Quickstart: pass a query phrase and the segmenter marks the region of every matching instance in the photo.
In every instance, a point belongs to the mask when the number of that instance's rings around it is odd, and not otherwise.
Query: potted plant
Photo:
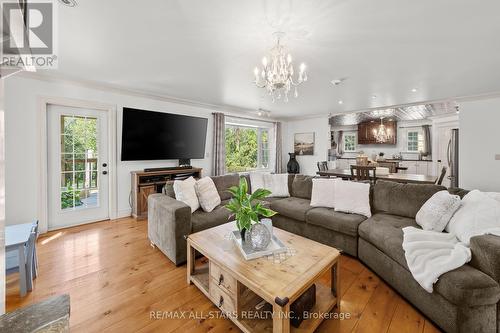
[[[230,187],[228,190],[234,197],[224,206],[234,214],[230,215],[235,218],[237,227],[241,234],[242,241],[245,241],[245,232],[250,229],[253,224],[260,223],[259,216],[267,217],[271,217],[277,213],[271,209],[265,208],[260,200],[267,197],[272,193],[268,190],[259,188],[252,194],[248,194],[248,185],[245,177],[240,178],[239,186]]]

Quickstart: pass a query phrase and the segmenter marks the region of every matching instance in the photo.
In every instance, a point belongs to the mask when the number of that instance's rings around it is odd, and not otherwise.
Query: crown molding
[[[229,105],[207,103],[194,100],[179,98],[163,94],[154,93],[138,89],[134,89],[114,84],[97,81],[89,80],[58,74],[53,74],[38,72],[28,72],[24,71],[17,74],[17,75],[24,78],[56,83],[67,83],[91,89],[96,89],[103,90],[120,94],[152,99],[164,102],[179,104],[222,112],[230,116],[231,114],[243,116],[257,120],[280,121],[284,118],[268,117],[264,117],[256,115],[259,110],[256,110]],[[270,112],[263,109],[262,111]]]

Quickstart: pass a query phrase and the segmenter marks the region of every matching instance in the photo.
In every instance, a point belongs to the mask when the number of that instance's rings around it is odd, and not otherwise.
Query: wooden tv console
[[[167,181],[175,180],[175,179],[184,175],[192,176],[197,179],[201,178],[202,168],[193,168],[188,169],[184,168],[163,170],[159,171],[132,171],[131,174],[132,178],[131,197],[132,216],[138,219],[146,219],[148,212],[147,199],[150,194],[161,193],[163,188]]]

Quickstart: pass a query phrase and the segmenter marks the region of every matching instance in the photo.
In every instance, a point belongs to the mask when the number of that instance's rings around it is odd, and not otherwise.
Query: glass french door
[[[108,125],[107,112],[95,110],[54,105],[48,105],[48,173],[49,230],[90,222],[109,219],[109,209],[108,152]]]

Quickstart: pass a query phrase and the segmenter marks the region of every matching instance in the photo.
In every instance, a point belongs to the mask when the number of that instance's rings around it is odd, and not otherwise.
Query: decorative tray
[[[242,244],[241,233],[237,230],[232,232],[233,239],[236,245],[239,249],[245,259],[248,260],[256,259],[262,257],[272,255],[278,253],[286,252],[287,248],[277,237],[273,235],[270,243],[266,249],[260,251],[256,251],[252,249],[250,244]]]

